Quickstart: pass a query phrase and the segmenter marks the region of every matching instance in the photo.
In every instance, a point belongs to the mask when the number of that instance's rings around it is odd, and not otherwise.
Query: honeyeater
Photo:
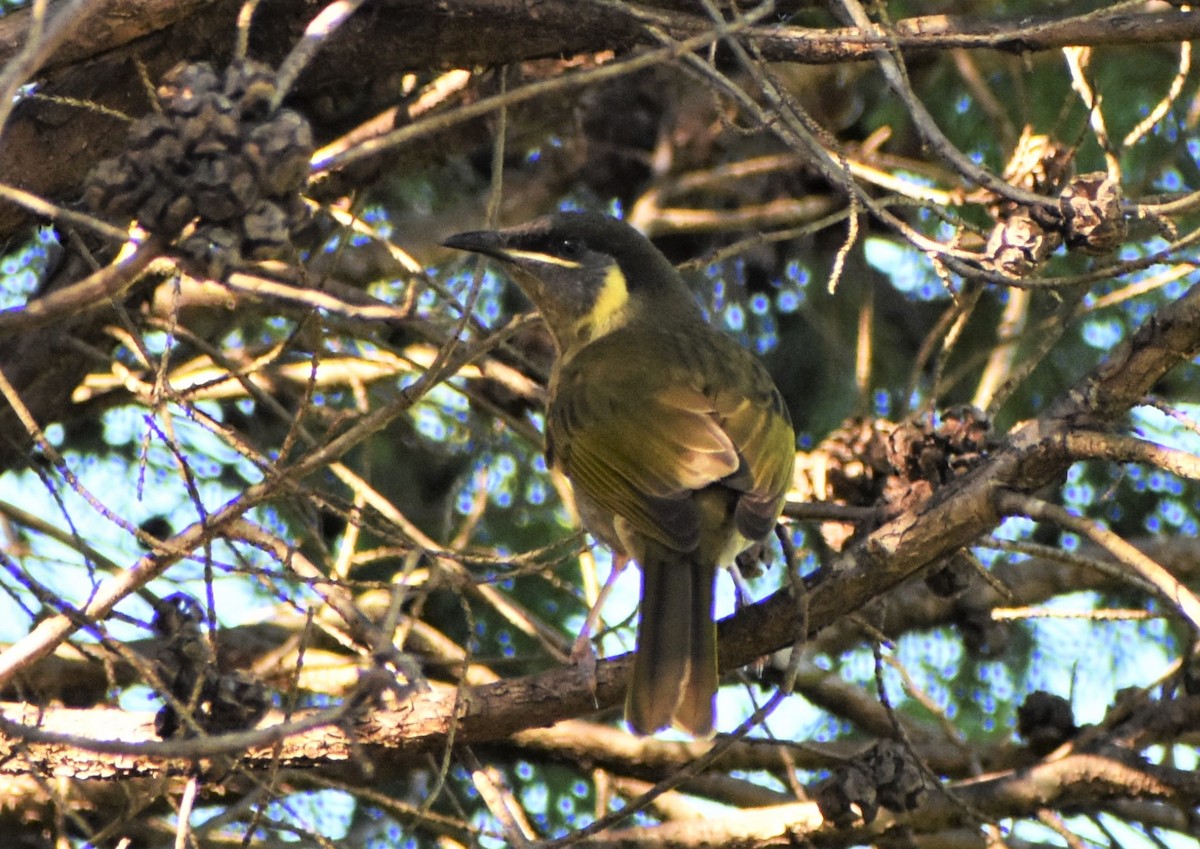
[[[717,570],[773,530],[792,479],[795,443],[788,411],[766,368],[733,339],[709,325],[678,272],[650,241],[626,223],[604,215],[572,212],[552,215],[519,227],[454,235],[443,244],[499,259],[541,313],[556,343],[546,420],[548,461],[572,483],[580,516],[589,531],[618,555],[634,559],[641,567],[642,591],[634,670],[626,705],[626,720],[638,733],[651,734],[671,724],[700,737],[711,734],[718,677],[714,593]]]

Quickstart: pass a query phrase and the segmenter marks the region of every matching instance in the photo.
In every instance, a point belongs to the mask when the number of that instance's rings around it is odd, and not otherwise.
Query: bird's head
[[[542,314],[561,352],[567,353],[600,336],[638,320],[669,321],[678,316],[695,316],[697,308],[674,267],[645,237],[628,224],[608,216],[592,213],[567,212],[551,215],[517,227],[493,231],[466,232],[452,236],[443,243],[447,247],[475,252],[500,260],[510,268],[517,283]]]

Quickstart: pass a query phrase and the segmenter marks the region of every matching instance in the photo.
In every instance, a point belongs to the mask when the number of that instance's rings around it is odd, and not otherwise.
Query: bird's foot
[[[599,629],[601,612],[604,604],[610,594],[617,579],[629,562],[628,557],[614,553],[613,565],[610,573],[591,608],[570,653],[570,660],[586,678],[590,690],[597,707],[599,702],[595,699],[598,684],[597,673],[598,655],[590,637]]]
[[[598,656],[587,633],[581,633],[574,642],[570,655],[570,661],[584,679],[593,697],[594,704],[598,709],[598,703],[596,696],[598,681],[597,672]]]

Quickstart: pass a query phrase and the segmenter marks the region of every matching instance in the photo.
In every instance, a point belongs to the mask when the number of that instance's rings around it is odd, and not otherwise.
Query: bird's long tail
[[[637,732],[650,735],[671,724],[700,738],[710,736],[713,730],[714,700],[718,682],[716,630],[713,614],[715,568],[696,562],[694,558],[653,543],[647,546],[642,558],[642,599],[633,677],[626,704],[626,719]]]

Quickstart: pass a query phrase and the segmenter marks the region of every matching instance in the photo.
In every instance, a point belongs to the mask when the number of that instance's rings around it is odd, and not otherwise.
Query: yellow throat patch
[[[623,326],[628,318],[626,308],[629,301],[629,293],[626,279],[619,266],[615,264],[607,269],[604,281],[590,312],[576,324],[577,331],[592,341]]]

